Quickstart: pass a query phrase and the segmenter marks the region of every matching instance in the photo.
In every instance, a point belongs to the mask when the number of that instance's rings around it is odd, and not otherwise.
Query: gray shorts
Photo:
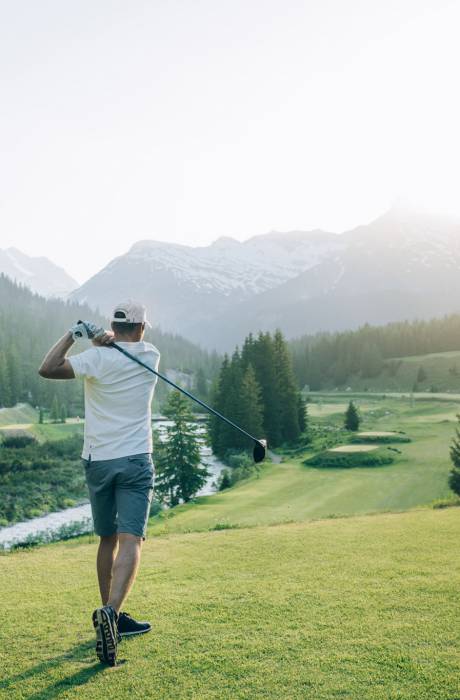
[[[100,536],[109,536],[117,533],[128,533],[145,539],[146,528],[153,494],[155,470],[150,453],[144,453],[108,460],[82,460],[85,466],[86,481],[88,486],[95,532]]]

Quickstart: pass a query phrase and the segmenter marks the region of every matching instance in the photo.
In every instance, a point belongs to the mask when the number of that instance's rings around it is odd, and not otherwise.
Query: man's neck
[[[120,342],[133,343],[142,341],[142,338],[136,337],[127,336],[119,335],[114,335],[113,341],[116,342]]]

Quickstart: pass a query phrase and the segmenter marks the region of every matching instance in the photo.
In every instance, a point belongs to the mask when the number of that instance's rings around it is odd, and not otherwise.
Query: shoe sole
[[[93,623],[96,630],[96,653],[100,662],[103,663],[107,663],[111,666],[116,666],[117,646],[117,641],[114,635],[111,621],[108,614],[102,607],[96,610],[96,619]]]
[[[150,628],[140,631],[135,632],[131,632],[119,633],[119,635],[121,638],[131,636],[136,636],[140,635],[145,634],[151,631],[152,628],[150,626]]]
[[[97,619],[97,613],[95,612],[92,619],[93,625],[96,635],[96,654],[100,662],[105,663],[105,659],[104,657],[103,650],[102,631]]]

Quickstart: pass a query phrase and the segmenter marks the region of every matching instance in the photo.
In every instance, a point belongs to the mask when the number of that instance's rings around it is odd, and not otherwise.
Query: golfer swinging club
[[[122,637],[150,632],[151,626],[148,622],[138,622],[120,609],[134,582],[138,570],[154,486],[154,466],[152,460],[151,404],[157,377],[113,348],[103,347],[114,341],[157,371],[161,355],[155,346],[142,340],[147,322],[145,306],[130,300],[115,307],[111,321],[112,331],[106,331],[88,322],[80,322],[69,330],[47,353],[39,370],[41,376],[50,379],[71,379],[84,376],[85,396],[85,419],[84,442],[82,455],[90,498],[95,531],[100,537],[97,559],[97,572],[102,605],[93,612],[92,620],[96,633],[96,652],[100,662],[116,665],[117,645]],[[82,337],[91,337],[94,347],[74,356],[65,357],[75,340]]]

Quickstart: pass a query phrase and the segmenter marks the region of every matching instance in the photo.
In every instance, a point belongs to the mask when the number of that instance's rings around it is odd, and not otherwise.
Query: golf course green
[[[430,504],[438,498],[455,503],[446,481],[450,467],[448,447],[455,429],[459,404],[428,401],[411,405],[408,400],[367,398],[358,404],[363,417],[362,431],[404,431],[412,442],[397,445],[393,464],[373,468],[315,469],[302,463],[315,453],[313,445],[284,457],[282,463],[263,463],[258,473],[232,488],[173,509],[151,519],[139,578],[126,606],[131,615],[152,621],[153,633],[121,644],[118,668],[103,667],[96,661],[90,615],[99,602],[94,567],[97,538],[91,536],[0,556],[3,623],[0,627],[0,697],[22,700],[129,698],[244,700],[330,700],[343,697],[358,700],[453,700],[459,696],[458,673],[460,658],[458,534],[460,526],[460,507],[433,509]],[[337,437],[337,445],[343,445],[343,399],[325,396],[322,408],[309,407],[315,429]]]

